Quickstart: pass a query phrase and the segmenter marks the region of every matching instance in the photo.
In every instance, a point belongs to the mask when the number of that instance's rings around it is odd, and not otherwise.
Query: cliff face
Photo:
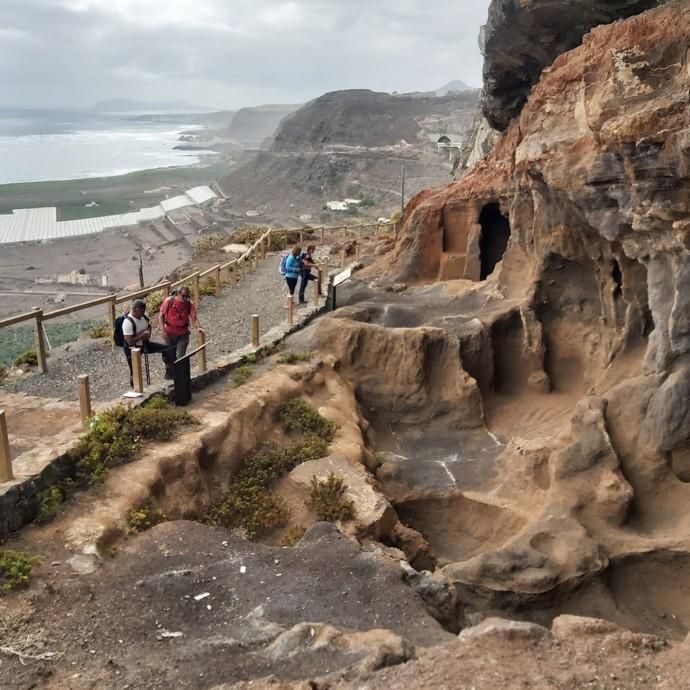
[[[477,590],[505,606],[578,586],[604,570],[613,576],[627,559],[671,547],[687,553],[690,543],[677,529],[688,527],[690,352],[690,125],[689,92],[690,0],[680,0],[589,32],[579,47],[560,55],[542,74],[520,114],[502,135],[492,153],[456,184],[419,194],[406,208],[400,235],[386,278],[390,283],[427,284],[464,278],[467,282],[447,283],[447,290],[469,290],[472,305],[502,304],[508,315],[500,321],[485,308],[463,309],[458,319],[474,317],[488,342],[494,369],[484,384],[476,371],[488,409],[505,409],[505,395],[521,400],[521,409],[567,401],[574,411],[569,433],[524,441],[514,436],[500,462],[506,503],[534,513],[527,526],[503,547],[446,567],[440,577],[449,578],[468,601],[475,601]],[[519,487],[531,473],[523,498]],[[469,332],[458,334],[471,345]]]
[[[661,4],[664,0],[569,0],[565,2],[554,2],[550,0],[492,0],[482,38],[482,48],[485,55],[482,106],[486,118],[493,127],[499,130],[505,130],[524,105],[532,87],[538,80],[543,69],[553,63],[555,58],[580,44],[584,34],[595,26],[611,23],[617,19],[629,17]]]

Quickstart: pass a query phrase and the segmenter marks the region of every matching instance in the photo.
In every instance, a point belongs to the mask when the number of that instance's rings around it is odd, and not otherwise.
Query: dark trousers
[[[298,281],[298,277],[286,277],[285,279],[287,284],[290,295],[293,296]]]
[[[310,269],[306,269],[301,272],[301,278],[299,292],[299,301],[304,303],[305,299],[305,292],[307,284],[311,280],[315,280],[318,278],[312,274]]]
[[[166,369],[171,367],[175,360],[175,349],[165,344],[152,341],[147,341],[141,345],[142,353],[149,354],[161,353],[164,364],[165,363]],[[125,342],[123,348],[130,374],[130,385],[133,385],[133,377],[131,357],[131,347]]]

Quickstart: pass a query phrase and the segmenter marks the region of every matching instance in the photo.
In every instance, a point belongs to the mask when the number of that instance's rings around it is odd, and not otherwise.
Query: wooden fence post
[[[318,278],[316,282],[318,287],[318,294],[320,295],[322,292],[322,288],[323,270],[319,267],[318,274]]]
[[[135,392],[142,393],[144,392],[142,369],[142,353],[140,348],[132,348],[131,351],[132,373],[133,377],[133,388]]]
[[[348,229],[347,225],[345,225],[342,227],[343,233],[343,240],[347,240],[348,233]]]
[[[221,270],[220,265],[218,265],[215,270],[215,284],[216,290],[215,292],[216,296],[220,296],[222,293]]]
[[[252,324],[251,328],[252,332],[252,344],[255,348],[259,346],[260,338],[260,333],[259,314],[252,314]]]
[[[313,282],[313,305],[314,307],[318,307],[320,291],[319,290],[319,281],[318,279],[311,282]]]
[[[198,309],[200,305],[200,283],[199,272],[196,272],[191,276],[192,280],[192,290],[194,303]]]
[[[47,373],[47,365],[44,333],[42,315],[43,317],[43,310],[34,306],[33,311],[35,314],[35,324],[34,339],[38,368],[41,373]]]
[[[292,295],[288,295],[287,300],[287,320],[288,326],[292,326],[294,322],[294,304]]]
[[[360,224],[358,228],[358,237],[359,241],[361,241],[363,236],[363,231],[364,225],[360,223]]]
[[[202,374],[208,371],[207,362],[207,358],[206,347],[200,351],[200,367]],[[197,332],[198,346],[200,347],[206,344],[206,335],[204,331],[200,330]]]
[[[325,227],[323,226],[321,226],[320,231],[320,244],[323,245],[324,243]]]
[[[358,263],[360,260],[360,242],[356,240],[355,245],[355,259]]]
[[[299,232],[300,242],[300,246],[303,245],[304,241],[304,229],[302,228],[300,228]]]
[[[237,260],[232,266],[232,270],[234,279],[237,285],[240,281],[241,277],[240,272],[239,262]]]
[[[116,317],[116,298],[114,295],[107,304],[107,313],[106,315],[109,327],[109,339],[111,340],[111,344],[113,348],[115,347],[114,340],[113,341],[115,325]]]
[[[81,418],[84,427],[88,427],[89,420],[92,416],[89,375],[81,375],[78,377],[79,385],[79,394]]]
[[[10,481],[14,478],[11,461],[6,415],[4,410],[0,410],[0,483]]]

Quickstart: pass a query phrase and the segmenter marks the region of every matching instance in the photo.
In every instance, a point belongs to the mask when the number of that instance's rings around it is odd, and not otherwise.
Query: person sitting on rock
[[[285,277],[291,300],[294,296],[294,292],[302,269],[301,260],[302,248],[299,246],[295,246],[292,250],[285,263]]]
[[[131,309],[122,322],[122,333],[124,341],[123,347],[130,374],[130,386],[133,386],[133,378],[131,356],[131,349],[135,347],[141,348],[144,354],[161,353],[166,368],[166,372],[171,371],[174,358],[174,354],[168,345],[152,341],[150,320],[145,313],[146,306],[144,300],[138,299],[133,302]]]
[[[299,304],[306,304],[305,295],[306,286],[310,280],[317,280],[317,277],[311,273],[311,269],[314,268],[320,270],[315,262],[314,263],[313,254],[316,249],[315,245],[308,245],[306,251],[302,252],[300,256],[302,268],[301,271],[301,278],[299,292]]]
[[[191,300],[189,287],[183,285],[176,292],[165,299],[161,305],[159,313],[159,323],[167,344],[177,360],[186,354],[190,336],[190,324],[200,332],[204,332],[198,321],[197,308]],[[167,378],[171,372],[166,372]]]

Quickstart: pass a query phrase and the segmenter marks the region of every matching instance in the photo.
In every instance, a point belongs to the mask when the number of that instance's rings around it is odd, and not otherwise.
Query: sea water
[[[155,115],[104,113],[93,111],[31,110],[0,110],[0,184],[113,176],[139,170],[198,164],[203,156],[214,152],[176,150],[181,132],[199,128],[192,115]]]

